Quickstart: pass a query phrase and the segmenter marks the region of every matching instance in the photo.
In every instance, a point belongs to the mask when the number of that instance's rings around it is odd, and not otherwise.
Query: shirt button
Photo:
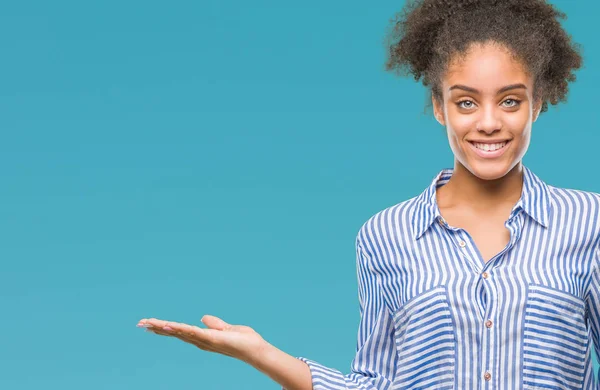
[[[489,372],[485,372],[484,377],[485,380],[488,381],[491,379],[491,374]]]
[[[439,224],[443,226],[445,221],[444,220],[443,218],[440,218],[438,222],[439,222]]]
[[[459,244],[460,247],[463,248],[466,246],[466,242],[464,241],[460,241]]]
[[[491,328],[493,324],[494,323],[490,320],[488,320],[485,322],[485,326],[488,328]]]
[[[483,278],[486,279],[490,276],[489,275],[487,272],[483,272],[482,275]]]

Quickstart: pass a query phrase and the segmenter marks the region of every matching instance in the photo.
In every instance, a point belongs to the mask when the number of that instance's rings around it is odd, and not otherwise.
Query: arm
[[[598,357],[600,353],[600,274],[600,235],[594,252],[594,254],[592,274],[589,287],[586,296],[586,309],[589,320],[591,331],[591,335],[595,352],[595,356]],[[596,388],[600,390],[600,380],[596,384]],[[598,378],[599,373],[596,373],[595,377]]]
[[[299,358],[309,366],[312,379],[313,390],[347,390],[351,389],[364,390],[380,390],[390,388],[395,375],[397,356],[394,335],[394,327],[391,316],[383,298],[378,276],[372,269],[369,258],[364,252],[360,242],[357,238],[356,247],[358,290],[361,318],[358,332],[356,354],[351,365],[351,372],[345,376],[339,371],[331,369],[309,359]],[[284,389],[295,390],[292,386]]]
[[[361,319],[359,329],[356,355],[351,366],[351,373],[347,375],[304,358],[295,358],[272,346],[250,327],[239,325],[231,325],[214,316],[203,316],[202,321],[208,328],[202,328],[181,323],[154,319],[143,319],[137,324],[156,334],[174,337],[201,349],[233,357],[249,364],[268,376],[288,390],[381,390],[390,388],[395,373],[396,353],[392,319],[382,296],[379,282],[376,274],[372,270],[368,259],[357,240],[357,268]]]

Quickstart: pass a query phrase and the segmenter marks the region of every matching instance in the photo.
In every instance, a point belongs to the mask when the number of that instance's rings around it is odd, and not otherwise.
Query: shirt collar
[[[519,200],[515,205],[511,213],[511,219],[521,209],[542,226],[547,228],[551,210],[551,205],[548,185],[540,179],[530,170],[523,165],[523,187],[521,196]],[[412,225],[414,238],[419,239],[435,220],[441,217],[435,196],[437,188],[447,183],[450,179],[454,170],[450,168],[446,168],[439,172],[428,187],[416,199],[416,207]]]

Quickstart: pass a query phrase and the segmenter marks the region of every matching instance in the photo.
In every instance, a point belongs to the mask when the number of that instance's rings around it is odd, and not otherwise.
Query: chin
[[[467,169],[475,176],[483,180],[495,180],[500,179],[510,172],[514,165],[510,165],[508,161],[502,161],[494,162],[491,161],[487,162],[475,162],[469,165]]]

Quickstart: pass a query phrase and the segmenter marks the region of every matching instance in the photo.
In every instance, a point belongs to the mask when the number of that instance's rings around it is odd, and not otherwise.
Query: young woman
[[[549,186],[521,163],[529,145],[533,123],[548,106],[565,100],[574,71],[582,66],[580,53],[558,22],[564,15],[543,0],[421,0],[406,5],[390,34],[388,70],[406,71],[430,88],[435,118],[445,127],[454,157],[454,168],[441,171],[421,195],[385,209],[369,219],[359,230],[356,242],[361,317],[357,351],[348,375],[306,359],[292,357],[272,346],[247,326],[230,325],[212,315],[202,318],[206,328],[155,319],[142,319],[139,324],[155,333],[175,337],[206,350],[232,356],[256,367],[288,390],[399,389],[600,389],[592,371],[592,352],[600,347],[600,194]]]

